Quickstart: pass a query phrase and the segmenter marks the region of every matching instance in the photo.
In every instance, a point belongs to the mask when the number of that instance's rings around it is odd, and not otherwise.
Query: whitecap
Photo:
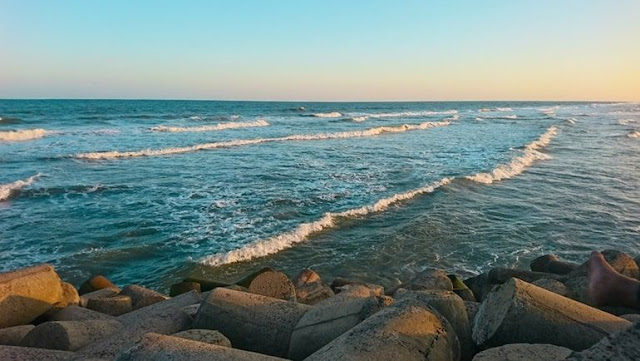
[[[633,123],[637,123],[639,122],[638,119],[621,119],[617,122],[621,125],[631,125]]]
[[[335,118],[342,117],[342,113],[338,112],[327,112],[325,113],[316,113],[312,114],[313,117],[328,118]]]
[[[29,130],[5,131],[0,131],[0,141],[22,141],[36,139],[41,138],[47,135],[53,133],[44,129],[27,129]]]
[[[229,129],[233,129],[254,127],[258,127],[269,126],[269,123],[262,119],[260,119],[253,122],[234,122],[220,123],[216,125],[208,126],[179,127],[165,126],[158,126],[150,128],[150,130],[160,132],[200,132],[219,131]]]
[[[633,131],[628,134],[627,133],[627,137],[632,138],[639,138],[640,136],[640,130],[635,130]]]
[[[42,175],[39,173],[35,175],[23,180],[18,180],[14,182],[6,184],[0,184],[0,201],[5,201],[9,199],[16,194],[23,188],[30,185],[38,179]]]
[[[513,111],[513,109],[508,107],[499,107],[495,108],[482,108],[477,111],[479,112],[509,112]]]

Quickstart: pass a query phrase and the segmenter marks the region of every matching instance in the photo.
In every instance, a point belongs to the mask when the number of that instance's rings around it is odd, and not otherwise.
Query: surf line
[[[185,127],[163,126],[156,126],[149,129],[149,130],[159,132],[201,132],[218,131],[230,129],[234,129],[256,127],[260,127],[269,126],[269,123],[262,119],[257,120],[252,122],[232,122],[220,123],[216,125],[200,126]]]
[[[304,241],[314,234],[324,230],[336,227],[341,219],[357,218],[384,211],[396,203],[406,201],[418,196],[432,193],[441,187],[448,185],[454,181],[455,177],[447,177],[431,184],[379,200],[373,204],[340,212],[327,212],[318,220],[300,224],[292,230],[272,237],[255,241],[241,248],[222,253],[207,256],[199,260],[200,265],[216,266],[245,261],[277,253]],[[536,140],[526,145],[522,155],[514,158],[511,162],[497,166],[491,173],[480,173],[462,178],[483,184],[489,184],[501,180],[511,178],[523,172],[536,161],[550,159],[550,157],[539,150],[548,146],[557,133],[557,127],[551,126]]]
[[[157,156],[193,152],[198,151],[241,146],[273,142],[325,140],[353,138],[375,136],[390,133],[400,133],[410,131],[422,130],[450,125],[451,121],[447,120],[438,122],[426,122],[418,124],[406,124],[398,126],[387,126],[372,128],[360,131],[351,131],[332,133],[301,135],[293,135],[281,137],[269,138],[245,139],[220,142],[199,144],[191,146],[159,149],[148,149],[136,151],[121,152],[117,151],[81,153],[72,156],[78,159],[87,159],[92,160],[120,158]]]
[[[21,189],[30,185],[36,181],[42,175],[39,173],[26,179],[22,180],[18,180],[11,183],[5,184],[0,184],[0,202],[9,200],[18,193]]]

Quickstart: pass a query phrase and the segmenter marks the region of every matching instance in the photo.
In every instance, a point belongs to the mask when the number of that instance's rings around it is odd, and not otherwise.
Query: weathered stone
[[[640,321],[640,314],[623,314],[625,315],[620,315],[619,317],[627,320],[633,323],[636,322]]]
[[[29,332],[21,342],[21,346],[43,348],[67,351],[75,351],[83,347],[92,342],[99,340],[112,334],[118,331],[122,328],[123,324],[115,320],[90,320],[88,321],[55,321],[42,323]]]
[[[320,302],[305,313],[297,324],[291,337],[288,356],[292,360],[302,360],[327,344],[340,335],[349,330],[376,312],[392,303],[392,299],[386,296],[372,296],[364,298],[351,298],[343,296],[343,292],[331,299]]]
[[[210,291],[216,288],[229,286],[229,284],[227,283],[223,283],[215,281],[202,279],[198,278],[189,277],[189,278],[184,279],[183,282],[192,282],[200,284],[200,292],[203,292]]]
[[[448,276],[452,283],[453,288],[453,292],[457,294],[461,298],[465,301],[476,301],[474,294],[467,286],[463,281],[463,280],[456,275],[448,275]]]
[[[275,270],[270,267],[265,267],[252,273],[246,276],[240,280],[236,282],[235,283],[235,284],[243,287],[248,288],[251,283],[255,278],[256,277],[263,273],[268,272],[275,272]]]
[[[44,264],[38,266],[30,267],[4,273],[0,273],[0,328],[15,326],[28,323],[52,308],[54,304],[60,302],[63,292],[60,279],[52,266],[48,264]]]
[[[78,321],[101,320],[110,320],[114,319],[114,317],[103,313],[88,309],[84,307],[76,306],[68,306],[51,314],[49,318],[50,321]]]
[[[520,343],[516,344],[511,344],[489,349],[477,354],[472,361],[554,361],[565,360],[573,351],[567,348],[548,344],[535,344]]]
[[[530,265],[532,271],[538,272],[542,272],[551,273],[559,275],[564,275],[568,274],[577,268],[579,265],[574,263],[562,261],[555,255],[545,255],[537,258],[532,261]]]
[[[630,361],[640,360],[640,323],[636,322],[632,326],[625,330],[615,333],[604,338],[591,347],[580,352],[574,352],[566,359],[569,361],[597,361],[601,360]]]
[[[171,284],[169,296],[173,297],[187,292],[194,290],[198,292],[202,292],[200,283],[195,282],[191,282],[183,281],[175,284]]]
[[[121,351],[130,347],[146,333],[151,332],[163,334],[173,334],[192,327],[192,318],[181,308],[191,305],[200,301],[200,296],[197,292],[193,291],[170,299],[130,312],[118,317],[117,320],[123,323],[124,327],[121,331],[102,340],[89,344],[77,352],[78,356],[83,359],[92,358],[98,358],[113,359]]]
[[[199,311],[200,304],[198,303],[199,304],[195,304],[187,306],[182,308],[182,310],[188,314],[194,321],[197,314],[198,309]]]
[[[416,300],[405,299],[378,312],[343,334],[304,360],[307,361],[323,361],[346,360],[356,361],[399,360],[407,361],[420,360],[447,361],[458,360],[460,356],[460,347],[455,333],[446,320],[430,307]]]
[[[471,328],[468,315],[466,309],[465,302],[457,295],[453,292],[449,291],[435,290],[420,290],[418,291],[410,291],[402,295],[403,299],[406,298],[415,299],[424,303],[430,306],[434,309],[449,322],[454,329],[460,343],[462,360],[471,360],[474,352],[474,346],[471,335]]]
[[[570,291],[563,283],[559,281],[554,279],[545,278],[541,279],[532,282],[532,284],[537,286],[565,297],[570,297]]]
[[[478,312],[481,305],[481,303],[472,301],[464,301],[465,306],[470,324],[471,325],[473,325],[475,317]]]
[[[60,301],[53,307],[60,309],[69,306],[74,306],[80,304],[80,297],[78,292],[74,286],[66,282],[61,283],[62,292],[62,296]]]
[[[472,291],[477,301],[483,301],[488,293],[492,290],[495,285],[489,282],[489,276],[487,272],[485,272],[473,277],[464,280],[465,285]]]
[[[318,273],[310,269],[303,269],[292,281],[296,288],[302,287],[308,284],[321,282],[321,279]]]
[[[548,343],[569,348],[573,350],[581,350],[589,347],[611,333],[628,327],[630,323],[625,320],[584,304],[579,303],[523,281],[514,278],[490,292],[476,316],[473,331],[473,338],[476,344],[482,348],[494,347],[512,343]]]
[[[411,290],[437,290],[452,291],[453,287],[452,283],[448,276],[444,271],[440,270],[430,270],[419,273],[410,281],[406,284],[401,287]]]
[[[89,279],[82,284],[78,290],[79,294],[82,295],[106,288],[118,288],[114,284],[102,275],[98,275]]]
[[[256,276],[250,283],[248,287],[249,292],[269,297],[281,299],[289,301],[296,301],[295,287],[291,281],[284,273],[275,271],[266,271]]]
[[[172,336],[191,340],[220,346],[228,347],[232,347],[232,345],[228,338],[218,331],[214,330],[202,329],[190,329],[172,335]]]
[[[334,293],[329,286],[323,283],[319,275],[315,272],[309,269],[302,270],[294,279],[293,282],[295,288],[297,301],[303,303],[310,305],[314,305],[334,295]]]
[[[158,361],[162,360],[181,361],[208,361],[212,360],[221,361],[284,361],[283,359],[246,351],[175,337],[162,335],[153,333],[147,333],[136,345],[119,355],[116,361]]]
[[[376,296],[380,296],[384,295],[384,288],[379,285],[360,282],[348,280],[344,278],[338,277],[332,281],[330,287],[336,295],[337,294],[343,291],[347,287],[358,286],[362,286],[367,288],[371,290]]]
[[[505,268],[494,268],[489,271],[488,275],[488,279],[489,283],[494,284],[502,284],[506,282],[511,278],[516,278],[530,283],[540,279],[559,279],[560,276],[547,273],[538,272],[534,272],[525,270]]]
[[[22,339],[36,326],[28,324],[30,325],[22,325],[5,328],[0,329],[0,345],[19,346]]]
[[[87,293],[80,296],[80,306],[87,307],[88,302],[90,299],[111,297],[115,296],[119,294],[121,290],[116,287],[110,287],[104,288],[99,290]]]
[[[130,296],[118,295],[117,296],[100,298],[92,298],[88,300],[87,307],[92,310],[113,316],[119,316],[132,311],[132,304]]]
[[[158,292],[136,285],[128,285],[120,291],[120,295],[130,296],[132,307],[133,311],[134,310],[151,305],[155,303],[163,301],[168,299],[169,297]]]
[[[538,272],[547,272],[547,265],[552,261],[560,261],[560,259],[555,255],[551,254],[547,254],[538,257],[531,261],[530,266],[531,271]]]
[[[223,333],[232,343],[237,348],[280,357],[286,357],[291,336],[294,328],[302,316],[310,307],[306,305],[249,293],[242,292],[221,288],[217,288],[202,302],[194,323],[194,328],[214,329]]]
[[[564,284],[570,289],[572,298],[580,302],[589,304],[591,303],[587,293],[588,287],[588,261],[580,265],[573,271],[565,276]],[[611,265],[614,270],[626,276],[637,279],[639,274],[639,270],[637,265],[634,260],[624,253],[612,250],[605,250],[602,253],[607,262]]]
[[[0,346],[0,360],[5,361],[67,361],[72,360],[75,356],[73,352],[61,351],[45,349],[34,348],[15,346]]]

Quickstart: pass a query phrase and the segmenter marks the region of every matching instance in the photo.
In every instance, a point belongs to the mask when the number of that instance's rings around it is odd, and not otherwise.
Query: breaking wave
[[[192,146],[157,149],[147,149],[138,151],[120,152],[116,151],[84,153],[77,154],[73,157],[80,159],[108,159],[134,157],[157,156],[193,152],[203,150],[241,146],[272,142],[297,141],[323,140],[352,138],[374,136],[386,133],[398,133],[416,130],[420,130],[449,125],[451,121],[442,121],[440,122],[426,122],[414,125],[407,125],[378,127],[360,131],[353,131],[333,133],[302,135],[292,135],[283,137],[236,140],[212,143],[197,144]]]
[[[636,119],[621,119],[617,121],[619,122],[618,123],[622,125],[631,125],[633,123],[639,123],[640,121]]]
[[[4,201],[8,200],[12,197],[19,193],[20,189],[30,185],[38,179],[42,175],[39,173],[35,175],[23,180],[19,180],[11,183],[5,184],[0,184],[0,201]]]
[[[632,138],[640,138],[640,130],[635,130],[633,131],[628,134],[627,133],[627,137]]]
[[[406,192],[397,194],[390,197],[379,200],[373,204],[340,212],[329,212],[324,214],[323,217],[313,222],[303,223],[299,225],[291,231],[269,238],[256,241],[239,249],[234,250],[221,254],[217,254],[205,257],[199,261],[203,265],[216,266],[248,260],[273,254],[292,247],[296,244],[305,241],[309,236],[327,229],[337,226],[341,219],[348,219],[362,217],[367,215],[384,211],[396,203],[408,200],[420,195],[431,193],[440,187],[450,183],[454,178],[446,178],[429,185]]]
[[[574,124],[576,123],[576,119],[574,118],[569,118],[565,119],[566,122],[570,124]]]
[[[431,111],[409,112],[382,113],[377,113],[367,114],[366,116],[370,118],[383,118],[406,117],[420,117],[436,115],[447,115],[456,114],[459,112],[456,110],[449,110],[445,111]]]
[[[216,125],[208,126],[179,127],[157,126],[149,129],[153,131],[164,132],[198,132],[219,131],[221,130],[232,129],[254,127],[258,127],[269,126],[269,123],[262,119],[252,122],[234,122],[220,123]]]
[[[518,116],[516,115],[506,115],[502,116],[492,116],[476,117],[475,120],[479,121],[488,120],[492,120],[502,119],[511,120],[518,119]]]
[[[477,110],[480,112],[508,112],[513,111],[513,109],[508,107],[499,107],[495,108],[484,108]]]
[[[365,121],[370,117],[366,115],[362,116],[356,116],[349,119],[355,122],[363,122]]]
[[[316,113],[312,114],[313,117],[326,118],[336,118],[344,116],[339,112],[327,112],[325,113]]]
[[[53,133],[44,129],[27,129],[29,130],[5,131],[0,131],[0,141],[21,141],[41,138],[47,135]]]
[[[524,150],[522,155],[514,158],[509,163],[500,165],[492,171],[488,173],[478,173],[472,176],[467,176],[466,178],[473,181],[481,183],[488,184],[513,177],[520,174],[532,165],[535,161],[542,160],[549,160],[550,156],[539,151],[542,148],[547,147],[557,133],[557,127],[551,126],[537,140],[525,146]]]

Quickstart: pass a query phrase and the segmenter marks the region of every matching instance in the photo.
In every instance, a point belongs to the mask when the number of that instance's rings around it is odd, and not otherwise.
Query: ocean
[[[440,268],[466,277],[497,266],[526,268],[530,260],[547,252],[581,263],[593,249],[618,249],[636,257],[640,252],[640,103],[546,102],[427,102],[349,103],[103,100],[0,100],[0,272],[49,261],[65,280],[77,285],[92,274],[103,274],[119,285],[134,283],[166,291],[170,284],[190,275],[228,282],[267,265],[292,275],[309,266],[328,280],[338,275],[387,285],[427,269]]]

